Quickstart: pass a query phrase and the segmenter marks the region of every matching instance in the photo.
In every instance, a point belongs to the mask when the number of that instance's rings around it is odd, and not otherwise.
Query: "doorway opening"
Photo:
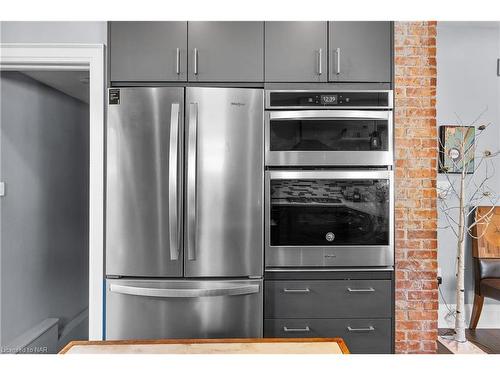
[[[20,70],[16,71],[2,71],[0,77],[1,115],[0,164],[2,179],[5,183],[0,212],[1,227],[2,271],[1,316],[2,322],[1,341],[4,351],[36,353],[41,352],[55,353],[71,340],[88,339],[89,269],[89,71]]]
[[[33,44],[0,43],[0,88],[1,92],[0,131],[0,351],[12,353],[57,352],[66,342],[77,339],[103,340],[104,222],[104,93],[105,81],[104,46],[100,44]]]

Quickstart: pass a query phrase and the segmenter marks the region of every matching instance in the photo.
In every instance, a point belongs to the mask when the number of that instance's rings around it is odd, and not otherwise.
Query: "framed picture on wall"
[[[465,165],[466,173],[473,173],[474,169],[474,152],[475,128],[472,126],[459,126],[448,125],[439,127],[439,173],[462,173],[462,166]]]

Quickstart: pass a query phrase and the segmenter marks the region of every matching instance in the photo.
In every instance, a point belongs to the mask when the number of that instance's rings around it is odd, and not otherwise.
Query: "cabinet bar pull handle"
[[[357,328],[352,328],[351,326],[347,326],[347,330],[351,332],[364,332],[373,331],[376,329],[373,326]]]
[[[371,287],[367,288],[359,288],[361,289],[352,288],[348,287],[347,290],[352,293],[357,293],[357,292],[361,293],[366,292],[374,292],[375,290],[375,289]]]
[[[336,74],[339,75],[340,73],[340,56],[341,52],[340,48],[336,48]]]
[[[283,328],[284,332],[309,332],[310,330],[309,326],[305,326],[304,328],[289,328],[285,326]]]
[[[194,74],[197,75],[198,75],[198,49],[196,48],[194,48]]]
[[[176,51],[176,74],[179,75],[180,73],[180,48],[177,48]]]
[[[320,48],[317,53],[318,61],[318,75],[322,75],[322,49]]]
[[[309,293],[310,291],[310,289],[309,288],[299,289],[292,289],[284,288],[283,291],[285,293]]]

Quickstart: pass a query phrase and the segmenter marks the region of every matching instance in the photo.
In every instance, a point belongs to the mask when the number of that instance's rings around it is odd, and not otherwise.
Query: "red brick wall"
[[[436,92],[436,22],[395,22],[395,170],[396,282],[396,353],[432,353],[436,351],[438,306],[437,275],[437,211],[436,206],[437,142],[435,98]]]

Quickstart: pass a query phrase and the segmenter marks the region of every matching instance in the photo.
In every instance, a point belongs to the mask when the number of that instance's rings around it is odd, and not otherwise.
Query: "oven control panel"
[[[269,90],[267,93],[267,101],[266,106],[271,109],[274,108],[291,108],[332,107],[387,108],[392,108],[392,93],[390,90],[382,91],[374,91],[330,92],[293,91]]]
[[[337,94],[323,94],[319,96],[320,103],[324,105],[336,105],[339,101],[339,95]],[[342,97],[340,97],[341,102],[342,101]]]
[[[345,103],[350,103],[350,97],[345,95],[339,94],[320,94],[322,95],[317,95],[313,97],[308,98],[307,101],[309,103],[313,103],[316,105],[322,105],[326,106],[335,105],[341,105]]]
[[[305,101],[307,105],[315,106],[313,105],[330,106],[341,105],[345,103],[347,104],[351,101],[349,96],[347,96],[340,94],[323,94],[307,97]]]

